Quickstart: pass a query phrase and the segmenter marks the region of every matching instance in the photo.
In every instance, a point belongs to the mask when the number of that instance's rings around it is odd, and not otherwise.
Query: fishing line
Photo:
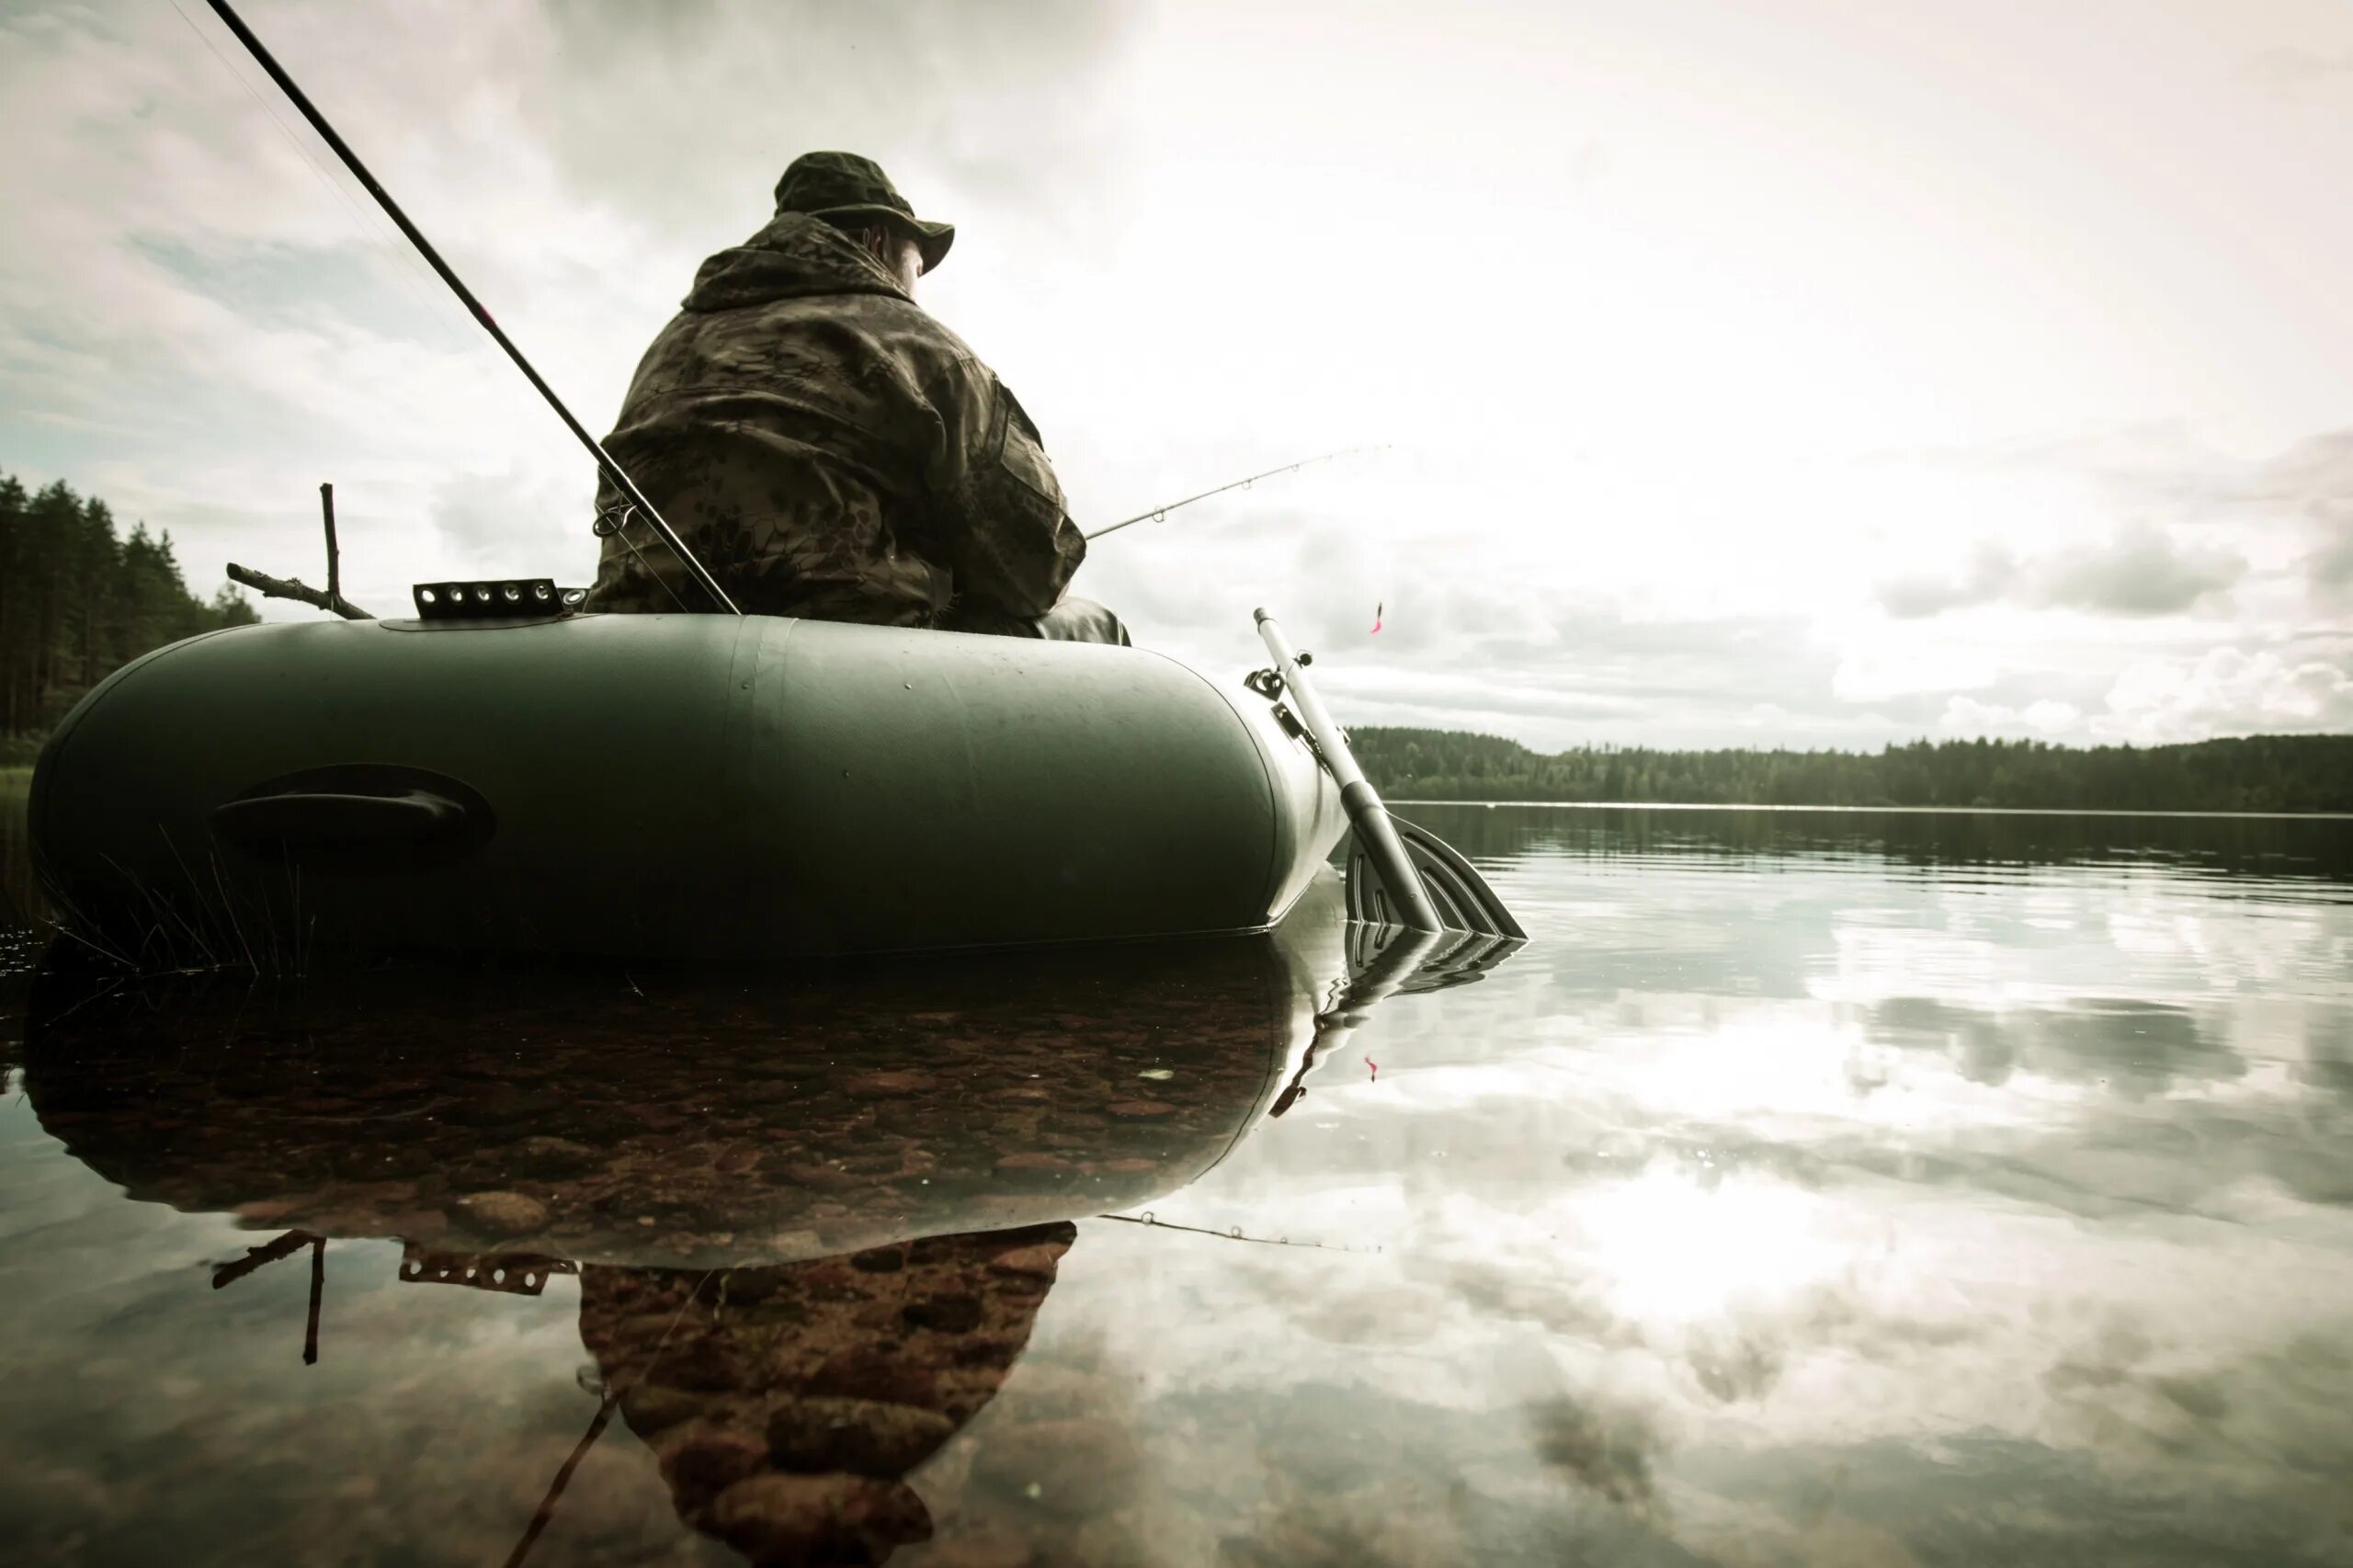
[[[1245,1234],[1238,1226],[1223,1231],[1158,1221],[1153,1211],[1147,1210],[1142,1216],[1109,1214],[1097,1215],[1097,1219],[1199,1234],[1249,1244],[1359,1254],[1381,1252],[1380,1247],[1369,1249],[1310,1241],[1294,1241],[1287,1237],[1263,1237]]]
[[[604,538],[604,523],[611,522],[611,537],[619,539],[642,574],[661,586],[682,613],[690,613],[688,607],[666,580],[654,571],[626,534],[626,527],[636,516],[635,508],[625,504],[619,508],[620,516],[616,518],[611,511],[600,514],[593,531]]]

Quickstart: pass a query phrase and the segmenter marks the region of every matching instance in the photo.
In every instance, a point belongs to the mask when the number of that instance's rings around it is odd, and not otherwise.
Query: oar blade
[[[1446,930],[1524,940],[1527,933],[1481,874],[1463,856],[1436,834],[1403,818],[1391,818],[1425,892]],[[1352,838],[1347,865],[1347,898],[1349,918],[1375,924],[1401,924],[1399,902],[1360,842]]]

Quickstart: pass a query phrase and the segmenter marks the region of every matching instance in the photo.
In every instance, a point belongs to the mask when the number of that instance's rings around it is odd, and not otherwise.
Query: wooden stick
[[[345,599],[337,593],[331,596],[311,587],[298,580],[276,578],[233,562],[227,566],[227,574],[232,580],[258,590],[267,597],[292,599],[354,619],[376,619],[373,615]]]
[[[331,601],[340,600],[339,551],[336,535],[332,483],[323,482],[319,487],[322,500],[327,560],[327,575],[326,597]]]

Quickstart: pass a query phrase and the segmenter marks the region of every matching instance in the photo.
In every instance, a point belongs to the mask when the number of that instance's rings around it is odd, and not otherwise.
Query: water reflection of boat
[[[283,1258],[311,1258],[315,1342],[327,1236],[400,1239],[404,1282],[533,1294],[576,1274],[581,1333],[606,1388],[584,1448],[617,1415],[654,1451],[681,1518],[758,1561],[877,1562],[930,1528],[906,1477],[988,1403],[1019,1356],[1079,1218],[1173,1192],[1217,1163],[1313,1057],[1317,1034],[1355,1017],[1337,891],[1325,877],[1277,934],[1247,937],[888,965],[769,982],[384,972],[279,995],[227,988],[38,995],[24,1083],[43,1126],[129,1196],[286,1233],[215,1275],[220,1285]],[[1399,956],[1429,946],[1414,937],[1366,981],[1382,993],[1399,984]]]
[[[1134,1205],[1183,1185],[1217,1162],[1279,1087],[1330,978],[1342,971],[1329,881],[1300,917],[1270,935],[862,965],[828,975],[760,979],[383,971],[272,994],[234,984],[38,997],[27,1040],[28,1085],[46,1127],[130,1196],[340,1236],[397,1236],[446,1252],[517,1251],[617,1263],[703,1267],[833,1256],[916,1235],[1019,1226]]]

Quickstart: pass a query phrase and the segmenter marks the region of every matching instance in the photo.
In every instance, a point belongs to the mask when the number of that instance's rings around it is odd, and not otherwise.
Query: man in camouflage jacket
[[[607,449],[746,613],[1126,643],[1128,634],[1107,608],[1063,594],[1086,551],[1034,426],[1017,401],[962,341],[914,302],[914,282],[949,250],[952,226],[918,220],[877,165],[850,153],[812,153],[795,161],[777,187],[778,215],[743,244],[708,258],[678,313],[644,354]],[[677,562],[608,483],[597,493],[603,553],[588,608],[636,612],[710,608]]]

